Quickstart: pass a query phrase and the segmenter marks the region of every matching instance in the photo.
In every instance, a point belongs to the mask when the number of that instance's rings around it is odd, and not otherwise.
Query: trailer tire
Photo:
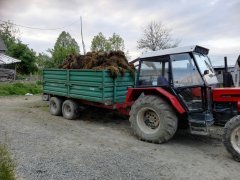
[[[147,95],[145,96],[137,99],[133,105],[132,105],[130,113],[130,118],[129,120],[134,133],[140,140],[142,140],[155,143],[162,143],[166,142],[171,139],[174,135],[177,129],[178,120],[176,114],[171,105],[163,99],[157,96],[151,95]]]
[[[233,157],[236,161],[240,162],[240,115],[239,115],[237,116],[236,116],[231,119],[225,124],[223,138],[223,142],[227,150]]]
[[[51,97],[49,103],[49,110],[52,115],[59,116],[62,114],[62,104],[63,100],[61,98],[57,97]]]
[[[70,100],[65,100],[62,106],[62,113],[64,118],[69,120],[73,120],[77,118],[79,113],[79,107],[78,103],[74,102],[76,101]]]

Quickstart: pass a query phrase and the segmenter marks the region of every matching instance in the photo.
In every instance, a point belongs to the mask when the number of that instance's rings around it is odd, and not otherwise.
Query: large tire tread
[[[62,110],[63,116],[65,119],[71,120],[75,120],[79,115],[79,107],[78,103],[74,101],[69,99],[70,100],[65,100],[62,106]],[[71,107],[72,111],[71,109],[71,114],[67,115],[66,113],[65,115],[64,109],[64,105],[67,104]]]
[[[141,140],[154,143],[158,143],[157,144],[166,142],[172,138],[175,133],[177,129],[177,117],[175,112],[172,107],[166,101],[159,97],[157,96],[150,95],[139,98],[135,102],[132,106],[130,113],[130,118],[129,120],[131,124],[131,126],[133,130],[134,135],[135,135]],[[151,104],[156,107],[160,107],[159,108],[164,116],[166,120],[160,123],[163,123],[164,129],[162,129],[161,136],[156,136],[156,138],[150,138],[152,139],[147,138],[144,132],[140,132],[134,127],[136,123],[134,122],[137,114],[137,108],[143,104]]]
[[[63,100],[61,98],[57,97],[51,97],[49,103],[49,110],[52,115],[58,116],[62,115],[62,106]],[[51,104],[52,100],[56,105],[56,108],[52,107]]]
[[[240,126],[240,115],[236,116],[231,119],[225,124],[223,138],[223,143],[225,146],[228,152],[233,156],[234,160],[235,160],[239,162],[240,162],[240,155],[233,147],[231,143],[231,133],[236,127]]]

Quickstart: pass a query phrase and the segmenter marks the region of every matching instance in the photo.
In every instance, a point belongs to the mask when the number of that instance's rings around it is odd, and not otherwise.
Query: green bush
[[[30,76],[24,75],[17,73],[16,76],[16,80],[24,80],[28,78]]]
[[[38,85],[43,85],[43,82],[39,80],[35,83]]]
[[[4,145],[0,144],[0,180],[13,180],[15,179],[14,170],[15,166],[13,160],[11,158],[9,151],[7,149],[6,145]]]
[[[42,85],[41,85],[38,83],[21,83],[17,82],[19,83],[6,83],[0,84],[0,96],[17,95],[25,95],[26,93],[37,94],[41,93],[42,91]]]

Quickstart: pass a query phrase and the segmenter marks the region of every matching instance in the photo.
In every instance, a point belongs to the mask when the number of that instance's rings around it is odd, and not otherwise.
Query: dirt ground
[[[86,109],[78,119],[74,121],[66,120],[60,117],[50,115],[46,102],[42,102],[40,96],[20,96],[16,97],[8,97],[0,98],[0,141],[7,141],[16,163],[16,169],[17,179],[44,179],[48,180],[53,179],[139,179],[225,179],[240,179],[240,164],[234,161],[225,149],[221,142],[221,136],[222,132],[221,128],[215,127],[211,130],[211,135],[207,137],[193,136],[184,131],[178,132],[170,142],[160,145],[139,141],[132,133],[128,120],[108,111],[94,109]]]

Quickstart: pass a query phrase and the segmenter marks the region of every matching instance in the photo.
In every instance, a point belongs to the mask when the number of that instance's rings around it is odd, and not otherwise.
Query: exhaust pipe
[[[228,71],[227,58],[225,55],[224,60],[225,73],[229,72]]]
[[[229,72],[228,71],[227,57],[225,55],[224,60],[224,65],[223,80],[223,87],[232,87],[233,85],[233,81],[231,73]]]

